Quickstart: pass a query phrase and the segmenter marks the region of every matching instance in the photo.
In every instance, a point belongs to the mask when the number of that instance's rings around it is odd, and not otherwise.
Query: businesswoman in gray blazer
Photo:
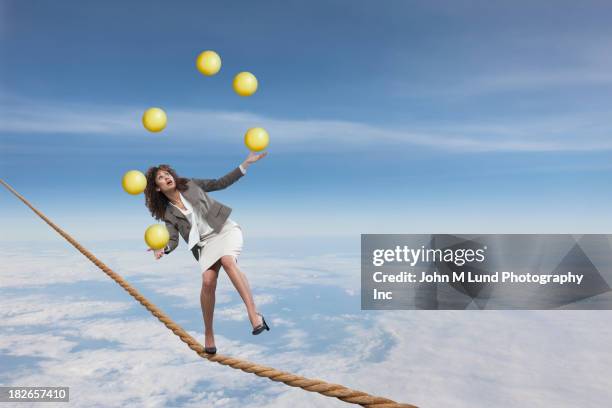
[[[200,298],[205,328],[205,351],[212,354],[216,353],[213,326],[213,319],[216,285],[220,267],[224,269],[246,305],[248,316],[253,327],[252,334],[256,335],[269,328],[263,316],[257,311],[246,276],[237,265],[243,242],[242,228],[230,218],[231,208],[215,200],[206,193],[228,187],[243,176],[249,166],[268,154],[250,152],[244,162],[226,175],[218,179],[185,178],[178,176],[173,168],[167,164],[151,167],[146,171],[147,185],[145,192],[145,203],[155,219],[164,221],[170,236],[167,247],[153,252],[156,260],[171,252],[178,246],[179,234],[185,241],[201,268],[203,280]]]

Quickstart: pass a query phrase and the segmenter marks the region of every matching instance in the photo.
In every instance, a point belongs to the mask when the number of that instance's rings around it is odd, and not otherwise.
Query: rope
[[[117,283],[156,317],[169,329],[201,357],[248,373],[252,373],[258,376],[268,378],[273,381],[282,382],[289,386],[298,387],[311,392],[316,392],[328,397],[334,397],[346,402],[372,408],[417,408],[413,405],[398,403],[389,399],[370,395],[364,392],[351,389],[339,384],[333,384],[317,379],[310,379],[287,372],[277,370],[273,368],[256,364],[248,361],[217,354],[209,354],[204,351],[204,346],[199,343],[175,322],[129,284],[118,274],[113,271],[74,239],[33,206],[22,196],[3,180],[0,179],[2,184],[80,252]]]

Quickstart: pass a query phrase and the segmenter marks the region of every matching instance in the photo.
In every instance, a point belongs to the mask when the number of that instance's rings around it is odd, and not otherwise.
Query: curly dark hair
[[[164,193],[156,191],[156,185],[155,178],[159,170],[166,171],[171,174],[175,181],[177,189],[181,192],[187,190],[187,183],[189,179],[178,176],[175,170],[169,164],[161,164],[158,166],[154,166],[149,168],[146,173],[147,184],[144,192],[145,198],[145,204],[150,211],[153,217],[157,220],[163,220],[169,200]]]

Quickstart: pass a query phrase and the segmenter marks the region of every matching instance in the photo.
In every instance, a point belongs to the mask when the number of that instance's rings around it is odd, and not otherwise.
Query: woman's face
[[[158,170],[155,177],[155,182],[157,187],[156,190],[165,193],[170,192],[176,189],[175,181],[172,175],[168,172],[164,170]]]

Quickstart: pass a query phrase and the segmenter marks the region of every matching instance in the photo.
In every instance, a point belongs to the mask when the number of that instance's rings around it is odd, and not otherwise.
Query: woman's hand
[[[265,152],[258,154],[256,152],[250,151],[247,157],[243,163],[242,164],[245,169],[251,164],[261,159],[267,155],[267,152]]]
[[[154,251],[154,256],[156,260],[160,259],[165,253],[164,254],[164,249],[154,250],[150,248],[149,247],[147,251]]]

